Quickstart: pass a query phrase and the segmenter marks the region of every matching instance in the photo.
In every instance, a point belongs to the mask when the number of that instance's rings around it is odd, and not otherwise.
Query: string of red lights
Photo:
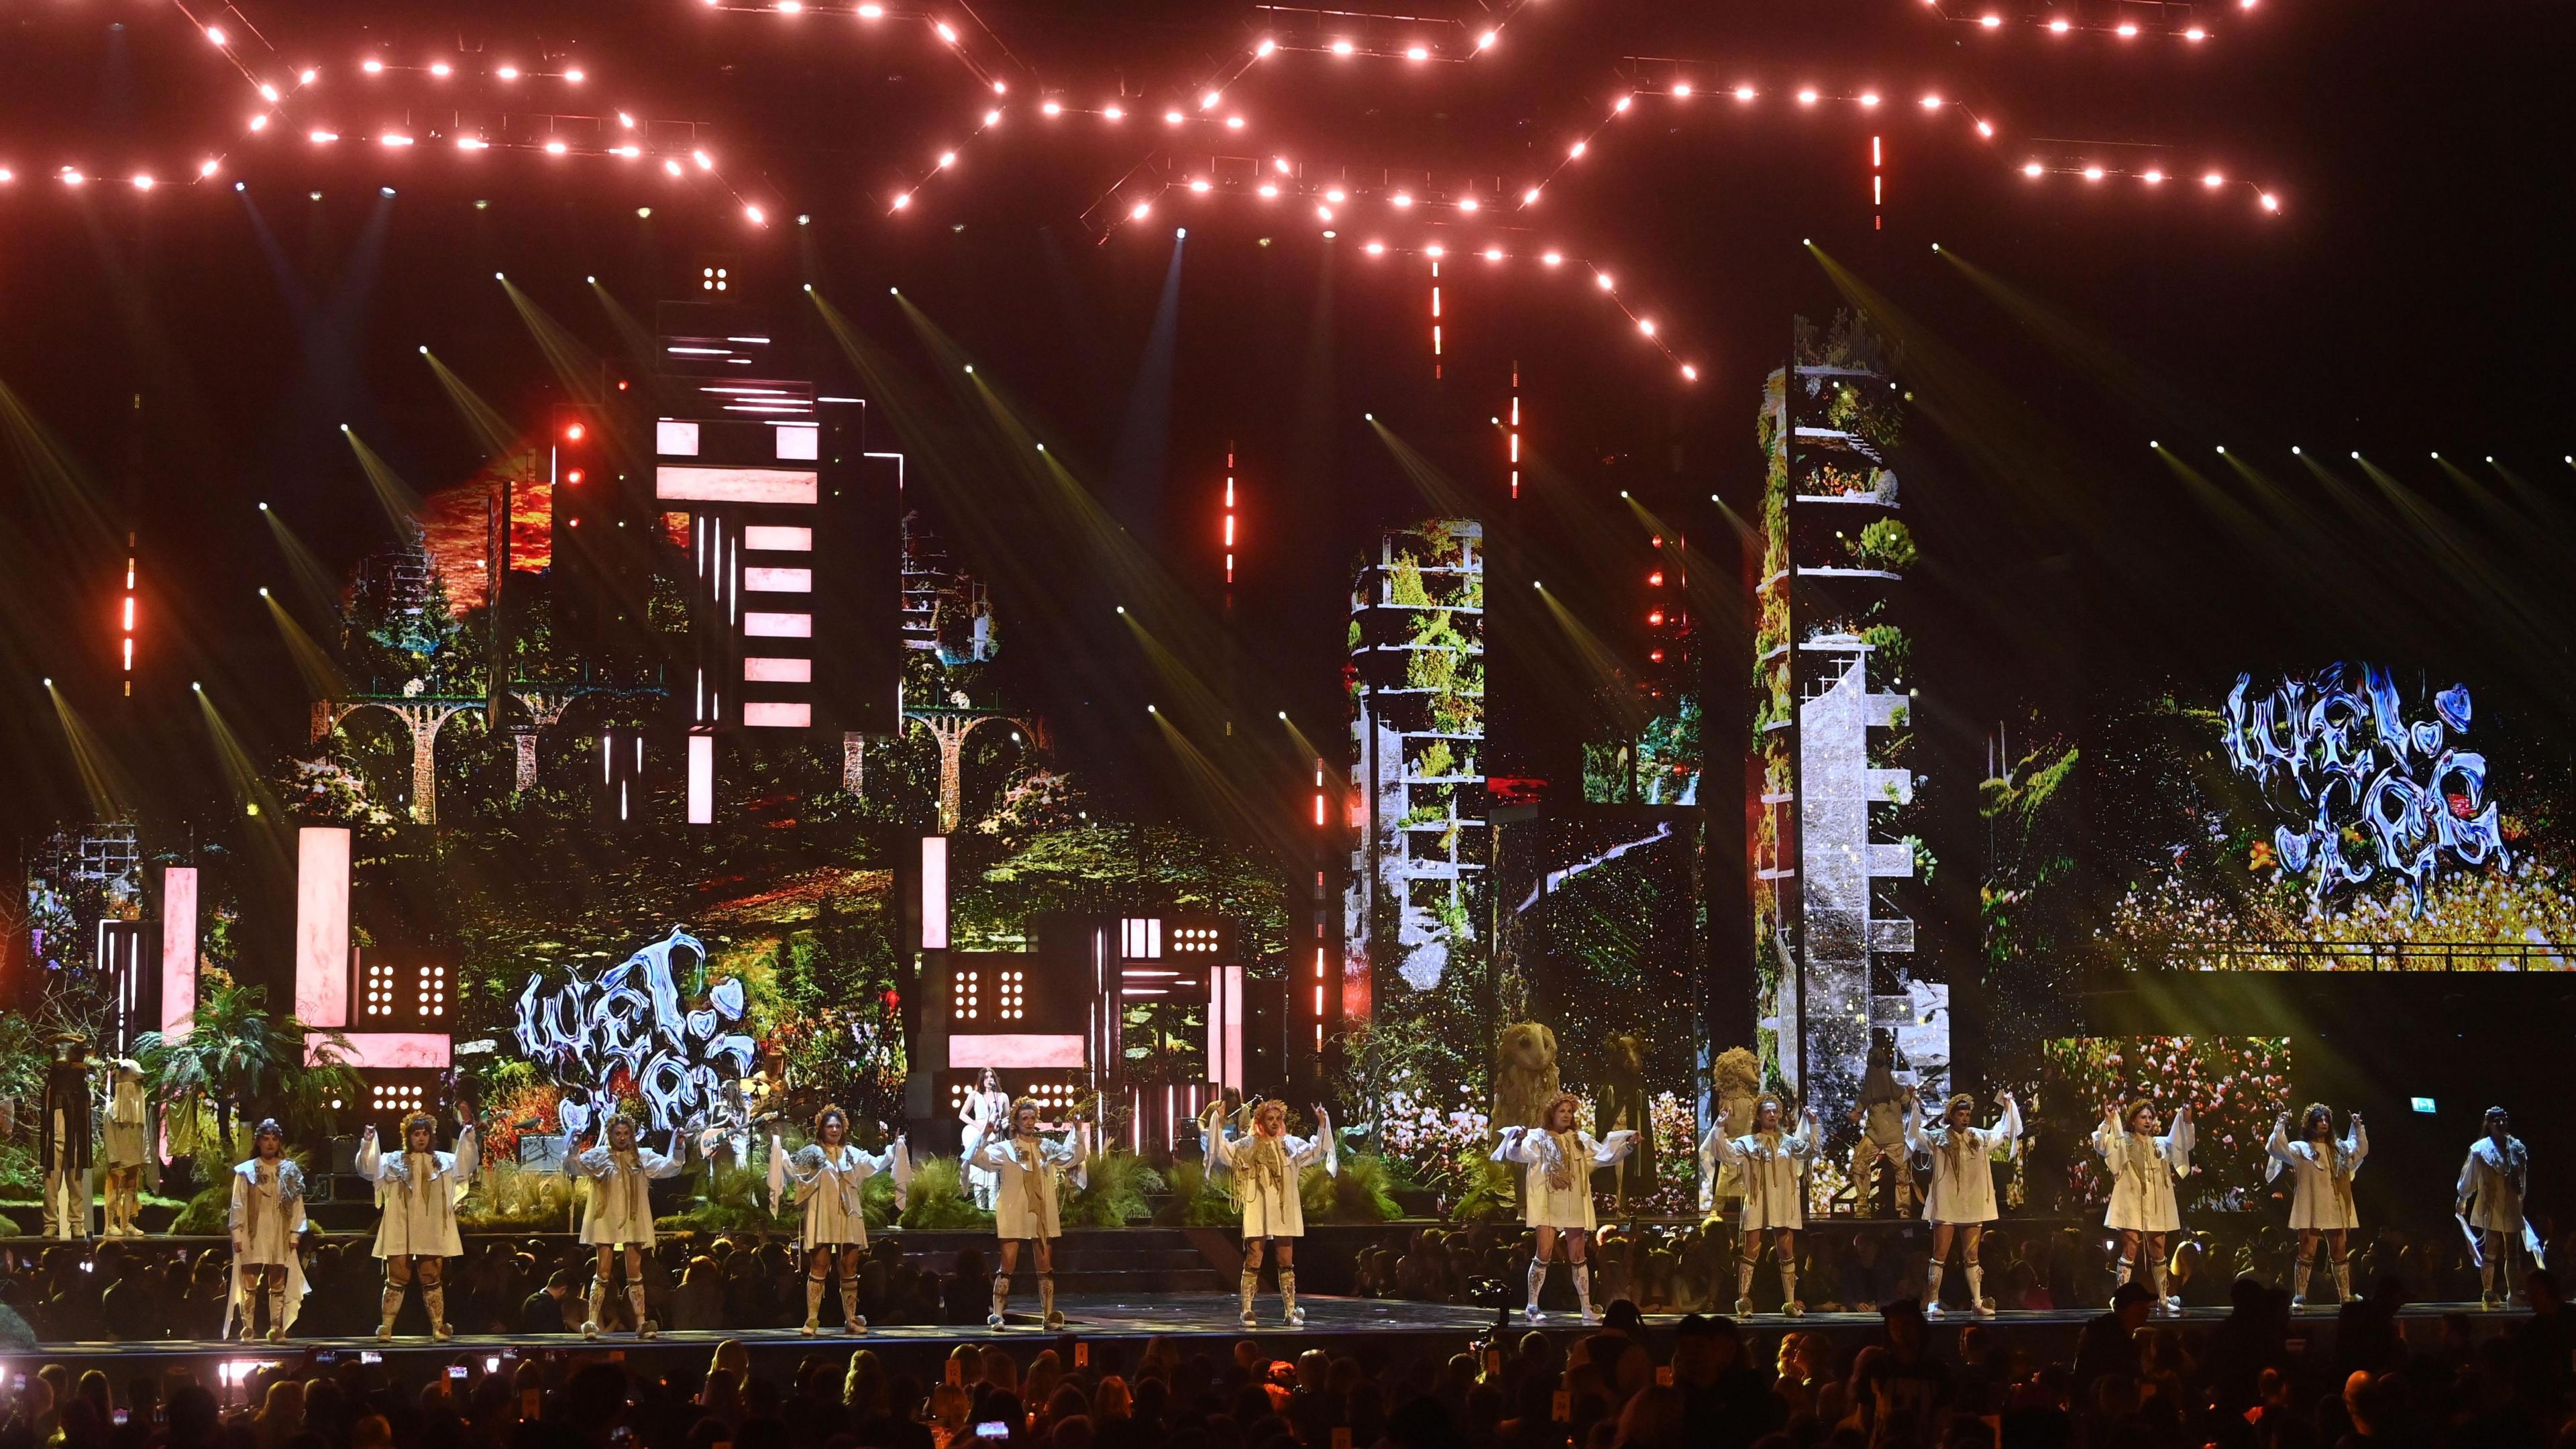
[[[2011,30],[2034,30],[2054,36],[2101,34],[2123,41],[2151,38],[2176,39],[2193,46],[2211,39],[2212,31],[2198,19],[2195,6],[2187,3],[2136,3],[2121,5],[2117,19],[2097,20],[2078,15],[2061,6],[2039,13],[2008,14],[1990,3],[1966,8],[1948,0],[1922,0],[1922,4],[1943,20],[1989,33]],[[2162,24],[2143,25],[2136,15],[2152,10]],[[2236,0],[2239,13],[2255,8],[2256,0]]]

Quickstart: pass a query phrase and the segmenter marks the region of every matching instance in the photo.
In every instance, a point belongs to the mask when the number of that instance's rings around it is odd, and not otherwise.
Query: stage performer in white
[[[2523,1248],[2536,1262],[2541,1256],[2538,1241],[2524,1214],[2524,1198],[2528,1183],[2529,1153],[2523,1142],[2511,1134],[2507,1110],[2497,1105],[2484,1114],[2485,1135],[2471,1144],[2457,1183],[2458,1214],[2479,1255],[2483,1306],[2491,1310],[2508,1306],[2514,1295],[2513,1252]],[[2503,1290],[2499,1291],[2497,1283],[2499,1263],[2505,1265]]]
[[[1910,1150],[1927,1154],[1931,1164],[1923,1217],[1932,1224],[1932,1247],[1923,1307],[1926,1318],[1941,1318],[1940,1292],[1946,1263],[1954,1237],[1960,1243],[1973,1315],[1992,1318],[1994,1312],[1983,1295],[1979,1249],[1984,1226],[1999,1217],[1991,1162],[2009,1156],[2022,1131],[2017,1103],[2008,1091],[1995,1095],[2001,1115],[1994,1128],[1981,1130],[1973,1125],[1974,1102],[1965,1092],[1950,1098],[1939,1121],[1928,1128],[1922,1123],[1920,1100],[1909,1089],[1906,1102],[1906,1136]]]
[[[2188,1102],[2177,1108],[2170,1132],[2160,1135],[2153,1104],[2140,1099],[2123,1110],[2116,1104],[2108,1105],[2093,1142],[2112,1178],[2104,1224],[2119,1235],[2119,1257],[2115,1271],[2115,1285],[2132,1281],[2144,1266],[2149,1275],[2159,1315],[2176,1313],[2179,1307],[2168,1295],[2166,1236],[2180,1228],[2176,1184],[2190,1173],[2190,1155],[2196,1141]]]
[[[2347,1135],[2339,1142],[2332,1133],[2333,1111],[2323,1103],[2314,1103],[2302,1114],[2299,1140],[2288,1139],[2291,1117],[2285,1112],[2278,1116],[2266,1149],[2270,1157],[2266,1182],[2276,1179],[2285,1167],[2293,1173],[2294,1187],[2289,1223],[2299,1236],[2291,1307],[2304,1308],[2318,1242],[2323,1237],[2331,1251],[2332,1276],[2339,1301],[2351,1300],[2350,1265],[2346,1254],[2347,1232],[2359,1225],[2351,1185],[2369,1146],[2360,1114],[2350,1116]]]
[[[585,1337],[597,1337],[602,1308],[620,1247],[625,1261],[627,1295],[639,1338],[654,1338],[658,1327],[646,1314],[646,1294],[641,1270],[644,1252],[656,1244],[648,1181],[676,1176],[688,1165],[686,1139],[674,1128],[669,1156],[640,1146],[638,1123],[621,1111],[606,1120],[600,1145],[576,1153],[578,1132],[567,1132],[563,1159],[566,1175],[591,1180],[591,1196],[582,1222],[581,1241],[596,1249],[595,1277],[587,1293],[587,1313],[582,1328]]]
[[[819,1110],[812,1121],[812,1140],[790,1157],[775,1134],[770,1143],[770,1194],[773,1205],[781,1201],[786,1184],[792,1180],[802,1213],[801,1244],[807,1264],[805,1337],[819,1333],[819,1311],[826,1285],[837,1263],[846,1334],[862,1335],[868,1324],[857,1308],[860,1256],[868,1242],[863,1211],[863,1183],[874,1174],[891,1171],[900,1185],[909,1178],[905,1138],[899,1134],[884,1153],[871,1155],[849,1143],[849,1117],[839,1105],[828,1105]]]
[[[1558,1243],[1564,1241],[1583,1323],[1600,1322],[1591,1300],[1586,1237],[1597,1229],[1590,1173],[1616,1164],[1634,1148],[1638,1133],[1622,1128],[1600,1142],[1576,1128],[1580,1099],[1562,1091],[1544,1109],[1541,1127],[1505,1127],[1491,1157],[1496,1162],[1521,1164],[1525,1169],[1523,1203],[1525,1223],[1536,1231],[1535,1251],[1528,1270],[1528,1294],[1524,1318],[1533,1325],[1541,1321],[1540,1294]]]
[[[463,1255],[455,1208],[479,1175],[480,1151],[475,1130],[470,1124],[460,1131],[453,1154],[435,1151],[436,1118],[418,1111],[403,1119],[403,1147],[395,1153],[382,1152],[374,1126],[364,1130],[356,1159],[357,1175],[371,1180],[382,1216],[372,1253],[386,1265],[378,1341],[388,1342],[407,1286],[416,1279],[421,1285],[423,1303],[434,1337],[443,1343],[454,1336],[444,1316],[443,1260]]]
[[[959,1120],[962,1125],[962,1172],[976,1205],[988,1211],[996,1210],[995,1200],[998,1178],[993,1169],[982,1165],[981,1154],[986,1142],[1006,1132],[1010,1115],[1011,1101],[1001,1089],[996,1071],[988,1066],[980,1071],[975,1087],[965,1095],[960,1105]]]
[[[1300,1191],[1303,1168],[1320,1163],[1328,1175],[1338,1173],[1337,1139],[1325,1110],[1316,1105],[1317,1136],[1309,1140],[1287,1134],[1287,1106],[1282,1100],[1263,1100],[1252,1112],[1250,1131],[1230,1140],[1222,1133],[1221,1104],[1211,1104],[1200,1121],[1207,1145],[1206,1165],[1210,1172],[1229,1172],[1235,1179],[1234,1194],[1242,1209],[1242,1245],[1239,1324],[1248,1329],[1257,1325],[1253,1306],[1265,1251],[1275,1255],[1285,1326],[1302,1327],[1306,1317],[1297,1300],[1294,1248],[1304,1228]]]
[[[114,1062],[105,1120],[103,1161],[105,1168],[105,1237],[143,1236],[136,1220],[150,1156],[149,1117],[139,1064],[128,1058]]]
[[[1022,1240],[1032,1241],[1044,1324],[1048,1330],[1062,1329],[1065,1319],[1056,1307],[1052,1271],[1052,1241],[1061,1236],[1059,1184],[1079,1171],[1083,1156],[1078,1129],[1069,1127],[1061,1139],[1047,1139],[1039,1133],[1039,1105],[1024,1097],[1012,1105],[1006,1130],[988,1137],[979,1150],[980,1163],[996,1173],[995,1214],[1000,1257],[994,1278],[987,1327],[999,1331],[1004,1325],[1009,1294]]]
[[[285,1155],[283,1127],[273,1118],[262,1120],[254,1130],[254,1155],[234,1168],[228,1222],[236,1271],[236,1290],[228,1303],[224,1336],[231,1337],[231,1317],[238,1310],[245,1339],[251,1335],[258,1299],[264,1294],[269,1319],[268,1342],[282,1342],[300,1311],[306,1288],[297,1242],[306,1227],[305,1184],[301,1166]]]
[[[1745,1184],[1737,1272],[1737,1316],[1752,1315],[1751,1283],[1766,1232],[1775,1238],[1783,1296],[1782,1313],[1795,1317],[1804,1313],[1797,1295],[1796,1235],[1803,1227],[1805,1177],[1818,1144],[1814,1122],[1802,1109],[1793,1130],[1783,1130],[1784,1107],[1780,1097],[1766,1092],[1756,1100],[1750,1132],[1729,1139],[1721,1127],[1713,1128],[1701,1146],[1702,1173],[1712,1175],[1721,1167],[1734,1166]]]

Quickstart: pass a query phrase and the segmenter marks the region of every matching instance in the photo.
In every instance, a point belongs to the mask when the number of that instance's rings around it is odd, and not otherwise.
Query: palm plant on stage
[[[471,1196],[457,1209],[459,1225],[474,1230],[562,1230],[572,1222],[576,1184],[560,1171],[523,1167],[514,1162],[498,1161],[486,1164]]]
[[[1301,1206],[1307,1221],[1345,1223],[1384,1222],[1400,1217],[1403,1213],[1392,1192],[1396,1180],[1386,1160],[1373,1154],[1355,1154],[1340,1161],[1338,1175],[1327,1175],[1319,1166],[1305,1169],[1300,1182]]]
[[[960,1162],[956,1157],[935,1156],[919,1160],[913,1167],[906,1205],[899,1219],[902,1227],[912,1229],[990,1229],[994,1224],[993,1214],[976,1207],[963,1182]]]
[[[1241,1206],[1227,1189],[1223,1178],[1211,1176],[1200,1161],[1181,1157],[1175,1161],[1168,1176],[1171,1198],[1155,1217],[1155,1222],[1169,1226],[1231,1226],[1241,1223]]]
[[[279,1113],[292,1138],[327,1131],[333,1123],[334,1102],[355,1100],[364,1084],[348,1060],[354,1049],[342,1031],[316,1031],[291,1016],[271,1016],[264,986],[210,985],[185,1029],[168,1033],[149,1032],[136,1039],[136,1054],[150,1089],[176,1112],[211,1109],[226,1162],[238,1159],[237,1126],[247,1112],[265,1107]]]

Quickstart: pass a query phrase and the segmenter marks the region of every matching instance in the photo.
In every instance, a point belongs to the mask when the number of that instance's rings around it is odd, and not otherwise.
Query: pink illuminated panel
[[[810,683],[812,675],[812,660],[801,658],[751,656],[744,659],[744,679],[748,681],[767,682]]]
[[[921,947],[926,950],[946,949],[949,944],[948,842],[945,836],[923,836],[921,843]]]
[[[744,568],[743,586],[746,591],[807,593],[812,591],[812,570],[805,568],[752,566]]]
[[[687,465],[659,465],[656,471],[656,497],[662,500],[762,504],[816,504],[820,477],[815,471],[762,468],[737,468]]]
[[[692,734],[688,739],[686,798],[687,821],[691,824],[712,824],[714,780],[713,737],[703,734]]]
[[[754,551],[811,552],[813,547],[813,530],[808,527],[773,525],[745,525],[741,542],[745,549]]]
[[[1086,1064],[1083,1035],[1077,1034],[990,1034],[949,1036],[949,1068],[953,1070],[992,1067],[999,1069],[1082,1069]]]
[[[193,867],[173,867],[165,869],[161,907],[162,927],[160,1030],[166,1035],[184,1032],[191,1022],[195,1005],[198,961],[197,942],[199,898],[198,871]]]
[[[747,727],[811,728],[811,705],[800,702],[752,701],[743,703],[743,724]]]
[[[451,1063],[451,1039],[444,1033],[352,1032],[345,1035],[351,1049],[347,1054],[348,1064],[361,1068],[388,1069],[417,1068],[447,1068]],[[318,1051],[328,1043],[319,1034],[307,1035],[306,1058],[309,1065],[316,1060]]]
[[[747,611],[743,617],[744,634],[749,637],[790,638],[809,638],[812,633],[812,617],[810,613]]]
[[[340,1028],[349,1024],[351,833],[344,827],[303,827],[299,833],[298,888],[295,939],[296,984],[295,1001],[297,1018],[312,1028]]]

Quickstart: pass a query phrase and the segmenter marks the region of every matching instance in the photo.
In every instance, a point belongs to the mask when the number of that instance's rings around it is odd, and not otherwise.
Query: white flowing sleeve
[[[452,1189],[454,1201],[461,1201],[473,1187],[481,1175],[482,1159],[478,1131],[470,1124],[460,1130],[453,1154],[454,1178]]]
[[[2474,1204],[2478,1187],[2478,1159],[2474,1143],[2464,1159],[2455,1190],[2455,1199],[2463,1213]]]
[[[1902,1120],[1902,1131],[1903,1139],[1910,1152],[1919,1153],[1929,1152],[1929,1146],[1922,1132],[1922,1114],[1919,1100],[1907,1101]]]
[[[569,1129],[565,1132],[561,1158],[561,1170],[566,1177],[578,1179],[588,1174],[581,1160],[581,1154],[578,1147],[579,1135],[577,1129]]]
[[[686,1166],[688,1154],[684,1140],[674,1132],[671,1155],[666,1156],[639,1149],[638,1157],[645,1176],[652,1179],[665,1179],[678,1175]]]
[[[1995,1130],[1995,1140],[1988,1153],[1989,1157],[2000,1160],[2008,1160],[2017,1149],[2023,1126],[2016,1101],[2009,1100]]]
[[[1528,1135],[1527,1130],[1520,1126],[1510,1126],[1502,1129],[1496,1146],[1490,1154],[1490,1160],[1500,1163],[1513,1164],[1526,1164],[1532,1161],[1525,1140]]]
[[[228,1214],[228,1230],[237,1235],[245,1228],[248,1214],[248,1178],[237,1170],[232,1175],[232,1189]]]
[[[2356,1176],[2369,1150],[2366,1128],[2357,1120],[2352,1125],[2343,1147],[2349,1166],[2349,1176]]]
[[[2273,1129],[2265,1145],[2267,1163],[2265,1180],[2267,1184],[2276,1180],[2283,1168],[2292,1164],[2293,1160],[2288,1142],[2277,1118]]]
[[[1207,1174],[1213,1177],[1231,1170],[1231,1156],[1224,1134],[1222,1103],[1212,1102],[1200,1118],[1203,1143],[1203,1165]]]
[[[2188,1177],[2192,1173],[2191,1156],[2196,1144],[2196,1133],[2188,1102],[2177,1109],[2174,1122],[2163,1142],[2165,1156],[2177,1179]]]
[[[1637,1131],[1630,1129],[1620,1129],[1612,1131],[1605,1140],[1594,1144],[1592,1155],[1594,1166],[1605,1168],[1614,1166],[1632,1150],[1639,1136]]]
[[[912,1178],[912,1168],[907,1138],[899,1134],[890,1149],[891,1169],[895,1187],[895,1203],[898,1214],[907,1206],[909,1188]]]
[[[1795,1131],[1783,1139],[1781,1151],[1799,1164],[1799,1171],[1804,1172],[1816,1149],[1816,1137],[1814,1119],[1803,1107]]]
[[[358,1175],[372,1182],[380,1180],[383,1158],[380,1143],[374,1128],[369,1126],[362,1135],[355,1161],[355,1169]]]
[[[1300,1168],[1319,1164],[1323,1165],[1328,1176],[1338,1175],[1338,1156],[1329,1118],[1319,1115],[1317,1137],[1302,1141],[1291,1138],[1290,1158],[1293,1166]]]
[[[2109,1168],[2116,1173],[2120,1169],[2124,1133],[2116,1116],[2107,1111],[2104,1119],[2097,1127],[2092,1140],[2093,1147]]]

